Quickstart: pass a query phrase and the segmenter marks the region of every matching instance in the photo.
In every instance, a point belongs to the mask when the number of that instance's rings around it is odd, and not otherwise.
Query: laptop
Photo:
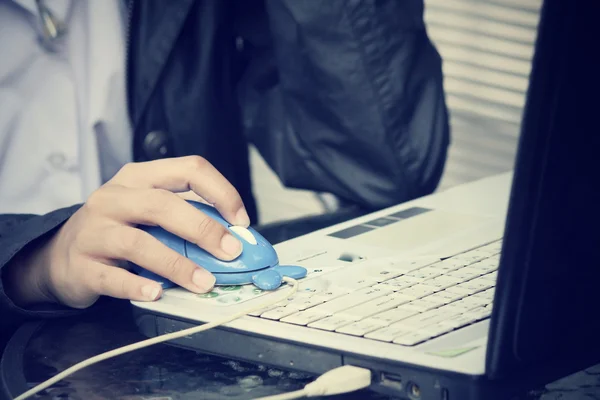
[[[505,399],[600,362],[600,180],[600,149],[598,63],[598,9],[598,2],[546,0],[543,6],[514,171],[469,183],[299,237],[276,246],[282,264],[304,265],[309,272],[293,298],[220,327],[170,343],[194,350],[318,375],[343,364],[369,368],[373,373],[372,389],[402,398],[433,400]],[[184,329],[264,302],[280,292],[263,292],[250,285],[221,287],[206,295],[196,295],[179,288],[167,290],[161,300],[151,303],[133,303],[138,327],[150,337]]]

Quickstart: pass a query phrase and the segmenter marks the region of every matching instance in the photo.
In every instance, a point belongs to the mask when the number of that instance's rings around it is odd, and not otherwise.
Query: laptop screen
[[[600,2],[547,0],[543,4],[518,150],[490,332],[486,370],[490,377],[498,378],[517,373],[521,368],[556,369],[562,374],[581,369],[599,358],[600,316],[600,263],[597,255],[600,245],[600,97],[599,28]]]

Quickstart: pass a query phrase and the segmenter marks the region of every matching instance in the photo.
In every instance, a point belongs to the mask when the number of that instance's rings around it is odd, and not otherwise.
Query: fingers
[[[121,268],[98,263],[89,266],[86,274],[87,284],[94,293],[101,295],[117,298],[138,301],[154,301],[160,298],[162,294],[162,289],[160,284],[151,280],[137,276]]]
[[[232,184],[205,159],[198,156],[183,157],[157,160],[149,162],[127,164],[110,182],[125,186],[141,188],[153,188],[162,189],[174,192],[184,192],[192,190],[209,203],[214,205],[227,221],[235,225],[248,226],[250,221],[239,194]]]
[[[214,287],[215,277],[207,271],[200,267],[184,256],[166,246],[146,232],[129,226],[116,226],[97,235],[96,240],[81,240],[85,252],[99,258],[107,259],[128,260],[177,284],[195,293],[204,293],[209,291]]]
[[[191,191],[176,193],[179,197],[180,197],[187,200],[190,200],[210,205],[207,201],[199,196],[194,192],[190,190]]]
[[[88,202],[90,207],[99,208],[104,215],[117,220],[135,224],[156,225],[204,249],[216,257],[225,260],[232,260],[242,253],[242,244],[222,225],[215,221],[175,194],[165,190],[147,189],[133,189],[112,185],[97,193],[95,198]]]

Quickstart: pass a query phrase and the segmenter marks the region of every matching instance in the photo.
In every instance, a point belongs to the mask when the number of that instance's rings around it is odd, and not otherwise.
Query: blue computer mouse
[[[275,290],[282,284],[284,275],[298,280],[306,276],[307,272],[305,268],[297,266],[280,266],[277,254],[272,245],[260,234],[255,229],[231,225],[222,217],[214,207],[198,202],[185,200],[228,229],[242,244],[242,254],[232,261],[225,261],[218,259],[195,244],[189,242],[159,227],[149,226],[140,226],[139,228],[147,232],[172,249],[185,256],[210,272],[216,277],[216,285],[239,285],[252,283],[262,290]],[[141,276],[157,281],[166,289],[177,285],[165,278],[137,266],[133,269]]]

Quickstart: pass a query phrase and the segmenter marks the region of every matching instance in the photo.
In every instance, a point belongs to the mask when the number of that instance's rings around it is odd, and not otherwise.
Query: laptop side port
[[[403,381],[401,375],[391,373],[381,372],[379,375],[379,385],[386,387],[395,391],[403,391],[404,387],[403,386]]]
[[[412,382],[408,382],[406,385],[406,391],[407,395],[410,400],[417,400],[421,399],[421,390],[419,386],[416,383]]]
[[[442,400],[450,400],[449,397],[449,393],[448,389],[444,389],[446,388],[442,389]]]

